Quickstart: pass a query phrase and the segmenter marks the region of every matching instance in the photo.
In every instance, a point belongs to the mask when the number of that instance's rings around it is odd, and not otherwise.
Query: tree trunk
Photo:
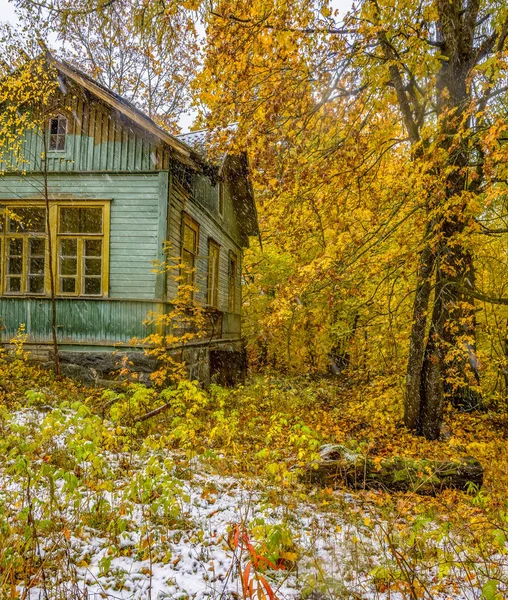
[[[431,289],[431,278],[435,263],[434,255],[429,245],[426,245],[421,253],[417,287],[413,310],[413,321],[410,339],[409,355],[406,374],[406,392],[404,412],[404,422],[407,428],[414,431],[418,430],[421,410],[421,389],[422,369],[424,360],[425,342],[425,334],[427,323],[427,313]]]
[[[303,478],[311,483],[327,487],[338,487],[344,485],[357,489],[374,488],[386,489],[392,491],[412,492],[424,495],[433,495],[445,488],[453,488],[467,491],[480,489],[483,483],[483,468],[475,458],[467,457],[459,460],[441,461],[434,461],[401,457],[393,457],[376,462],[362,455],[353,452],[341,445],[326,445],[321,450],[321,460],[308,465]]]
[[[443,158],[431,161],[435,183],[430,194],[432,198],[432,218],[429,243],[440,266],[434,268],[435,281],[432,317],[425,347],[426,313],[431,294],[430,279],[432,271],[429,259],[422,253],[419,277],[413,309],[413,320],[406,380],[405,425],[433,440],[439,436],[445,396],[456,406],[470,409],[481,405],[481,397],[475,388],[479,385],[479,373],[476,355],[475,322],[475,307],[465,289],[474,287],[473,256],[466,246],[464,233],[468,224],[469,193],[478,185],[468,177],[471,154],[470,144],[472,121],[467,114],[472,105],[470,73],[478,58],[478,52],[475,46],[475,34],[479,3],[471,1],[464,10],[459,0],[438,0],[436,5],[438,16],[436,35],[443,57],[436,82],[436,103],[438,130],[434,140],[438,142],[432,150],[433,156]],[[400,73],[397,67],[392,79],[416,158],[423,158],[428,149],[425,140],[420,141],[420,131],[414,132],[415,116],[407,102],[411,99],[406,93]],[[385,58],[394,60],[393,50],[385,50]]]
[[[457,325],[455,331],[451,332],[449,341],[452,347],[457,349],[457,355],[450,365],[449,371],[454,380],[454,386],[445,382],[445,391],[453,406],[460,410],[467,411],[482,409],[483,405],[481,393],[476,389],[480,384],[479,366],[476,347],[476,320],[474,300],[466,291],[475,288],[475,276],[473,258],[470,252],[466,251],[461,259],[462,268],[458,281],[458,300],[454,315]]]

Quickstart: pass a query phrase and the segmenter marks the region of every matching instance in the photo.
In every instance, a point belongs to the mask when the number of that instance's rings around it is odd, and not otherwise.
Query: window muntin
[[[45,291],[46,253],[46,209],[42,207],[7,207],[4,214],[0,220],[1,224],[0,231],[4,240],[0,247],[0,255],[4,273],[3,292],[8,295],[43,295]]]
[[[236,312],[236,293],[237,285],[236,287],[237,277],[237,258],[236,254],[230,251],[229,255],[228,276],[228,310],[233,313]]]
[[[188,286],[195,287],[196,279],[196,264],[199,242],[199,224],[193,220],[190,216],[184,214],[182,224],[182,253],[181,257],[182,267],[181,271],[182,283]]]
[[[103,266],[104,258],[103,226],[104,222],[103,206],[88,207],[60,206],[59,210],[58,227],[58,293],[62,295],[87,296],[99,296],[103,295],[104,270]]]
[[[213,240],[209,238],[208,272],[208,290],[207,300],[208,304],[218,309],[219,291],[219,277],[220,255],[220,246]]]
[[[49,151],[65,151],[65,146],[68,122],[66,118],[61,115],[56,116],[51,118],[49,125]]]

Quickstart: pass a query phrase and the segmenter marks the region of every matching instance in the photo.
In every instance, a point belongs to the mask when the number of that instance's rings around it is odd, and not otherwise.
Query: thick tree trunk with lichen
[[[354,452],[341,445],[327,445],[322,448],[320,460],[308,465],[303,478],[311,483],[327,487],[337,487],[345,485],[357,489],[374,488],[405,492],[409,491],[424,495],[432,495],[446,488],[452,488],[467,491],[479,489],[483,483],[483,468],[475,458],[467,457],[459,460],[441,461],[434,461],[401,457],[394,457],[377,461]]]
[[[447,158],[435,168],[436,192],[432,207],[433,217],[432,237],[422,254],[419,277],[413,309],[413,319],[406,379],[405,423],[408,428],[432,440],[439,437],[445,400],[450,400],[456,407],[470,409],[481,407],[481,397],[478,391],[479,375],[476,351],[474,302],[466,290],[474,288],[473,256],[465,245],[464,232],[468,224],[468,207],[470,193],[473,189],[469,178],[471,121],[467,114],[472,101],[469,79],[471,70],[477,64],[478,52],[475,46],[475,32],[479,3],[472,1],[465,11],[460,1],[438,0],[436,4],[438,13],[438,43],[443,56],[436,86],[436,107],[440,125],[436,138],[440,142],[433,151]],[[407,98],[403,89],[398,89],[399,104],[407,122],[415,123],[410,107],[400,101]],[[410,136],[422,157],[420,134],[408,128]],[[432,314],[425,342],[427,321],[426,314],[430,310]]]

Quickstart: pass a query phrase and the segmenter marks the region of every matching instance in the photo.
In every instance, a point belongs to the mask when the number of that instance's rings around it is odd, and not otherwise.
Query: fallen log
[[[307,465],[304,477],[308,482],[322,486],[335,488],[344,485],[356,489],[377,488],[392,491],[410,491],[424,495],[433,495],[445,488],[452,488],[467,491],[479,490],[483,483],[483,469],[478,460],[472,457],[465,457],[459,460],[439,461],[394,457],[377,460],[354,452],[342,445],[329,444],[322,447],[320,451],[320,459]]]

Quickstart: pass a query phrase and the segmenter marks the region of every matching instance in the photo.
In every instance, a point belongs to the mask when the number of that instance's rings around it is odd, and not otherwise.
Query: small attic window
[[[65,142],[67,131],[67,119],[61,115],[50,118],[49,133],[49,151],[65,151]]]

